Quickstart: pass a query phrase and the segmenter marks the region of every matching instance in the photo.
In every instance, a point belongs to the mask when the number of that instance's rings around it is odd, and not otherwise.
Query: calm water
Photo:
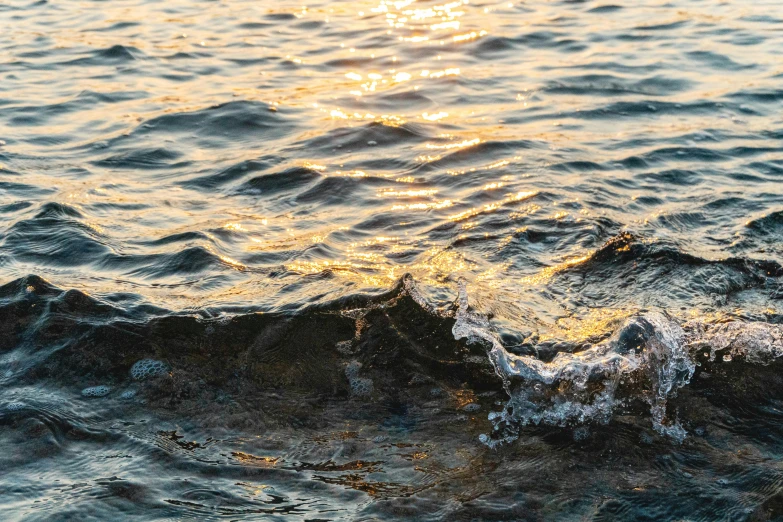
[[[13,1],[0,5],[0,470],[0,506],[4,520],[277,520],[284,521],[477,520],[783,520],[783,162],[783,7],[778,0],[449,2],[368,2],[132,1]]]

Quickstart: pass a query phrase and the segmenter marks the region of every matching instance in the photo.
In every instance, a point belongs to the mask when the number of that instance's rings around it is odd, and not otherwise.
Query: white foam
[[[532,356],[514,354],[507,351],[492,331],[487,318],[469,309],[466,283],[463,279],[459,283],[458,309],[453,330],[454,337],[487,346],[489,359],[510,398],[501,412],[492,412],[489,417],[495,427],[492,444],[496,444],[499,436],[504,440],[514,439],[510,426],[546,424],[557,426],[578,425],[590,422],[608,422],[616,408],[624,403],[619,394],[621,388],[633,398],[643,400],[649,404],[653,427],[657,432],[681,442],[688,434],[678,421],[667,414],[667,402],[677,394],[677,390],[689,383],[696,369],[695,361],[698,350],[708,346],[713,360],[716,352],[722,352],[724,362],[741,356],[747,362],[765,364],[783,355],[783,327],[764,323],[735,322],[713,325],[694,322],[683,326],[663,313],[654,312],[630,318],[611,338],[575,353],[560,352],[549,363]]]
[[[169,371],[169,367],[164,362],[152,359],[142,359],[134,364],[131,368],[130,371],[131,376],[136,380],[143,380],[152,377],[163,375]]]
[[[371,395],[373,390],[373,382],[371,379],[359,377],[359,371],[363,365],[357,361],[351,361],[346,367],[345,374],[348,379],[351,389],[353,395],[356,396],[362,397]]]
[[[422,294],[416,284],[416,282],[413,277],[406,273],[402,280],[405,291],[417,304],[425,310],[433,314],[437,314],[437,310]]]
[[[708,349],[710,354],[709,359],[714,362],[717,352],[722,352],[723,359],[730,361],[737,357],[741,357],[749,362],[759,364],[768,364],[783,355],[783,325],[773,325],[768,323],[733,321],[715,325],[693,322],[685,325],[690,331],[690,347],[695,350]]]
[[[103,397],[109,394],[112,388],[104,385],[98,385],[100,386],[89,387],[82,390],[81,394],[85,397]]]

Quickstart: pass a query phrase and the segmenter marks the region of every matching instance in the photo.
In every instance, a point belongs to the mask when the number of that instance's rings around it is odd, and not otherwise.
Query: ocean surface
[[[375,521],[783,521],[783,6],[779,0],[671,0],[381,1],[112,0],[13,0],[0,4],[0,515],[4,521],[174,520]]]

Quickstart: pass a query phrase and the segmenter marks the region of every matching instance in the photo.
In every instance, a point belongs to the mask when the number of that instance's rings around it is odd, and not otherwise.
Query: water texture
[[[783,520],[783,25],[780,1],[652,1],[399,2],[131,1],[13,1],[0,5],[0,296],[0,503],[4,520],[669,520]]]

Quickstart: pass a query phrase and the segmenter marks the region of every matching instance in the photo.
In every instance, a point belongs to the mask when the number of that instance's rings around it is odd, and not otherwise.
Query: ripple
[[[4,510],[36,519],[254,518],[419,520],[773,518],[779,514],[783,374],[779,357],[783,263],[780,41],[775,2],[588,2],[307,4],[105,2],[88,11],[71,0],[0,6],[12,34],[0,42],[0,213],[0,443],[16,450],[0,456]],[[131,369],[140,361],[161,362],[154,378],[134,380]],[[80,391],[99,385],[111,390],[101,397],[83,398]]]
[[[172,254],[156,254],[139,257],[132,257],[116,258],[106,264],[118,266],[137,265],[143,265],[128,271],[128,267],[124,268],[131,274],[151,278],[164,278],[181,274],[192,274],[205,273],[209,271],[226,267],[234,269],[242,269],[244,265],[234,260],[214,253],[202,246],[192,246]]]
[[[63,64],[64,65],[93,66],[126,64],[146,57],[141,50],[131,46],[126,46],[117,44],[105,49],[101,49],[91,52],[90,56],[70,61]]]
[[[93,227],[80,221],[81,215],[77,210],[66,205],[51,203],[44,206],[38,214],[31,218],[19,220],[10,226],[4,238],[4,244],[15,257],[57,266],[75,266],[88,264],[111,252],[105,243],[105,237]]]
[[[322,176],[318,171],[304,167],[293,167],[277,173],[272,173],[254,177],[244,182],[241,189],[245,193],[264,196],[299,189],[312,183],[322,178]]]
[[[93,161],[94,166],[122,169],[162,169],[179,168],[187,165],[188,161],[182,162],[175,162],[184,155],[183,154],[166,148],[151,148],[147,149],[135,149],[131,151],[107,156],[99,160]]]

